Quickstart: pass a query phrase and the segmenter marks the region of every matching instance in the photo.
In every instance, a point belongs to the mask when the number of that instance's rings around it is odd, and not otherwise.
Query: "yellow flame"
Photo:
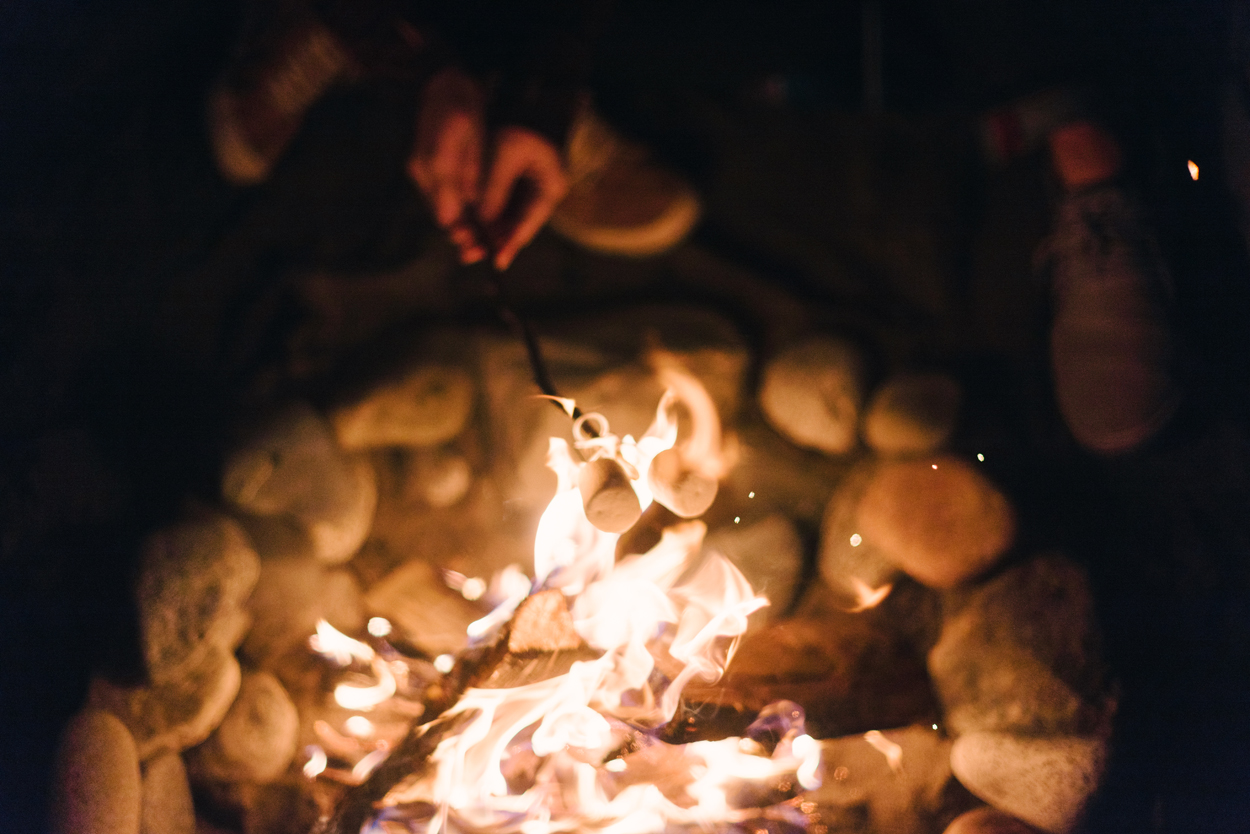
[[[859,613],[874,608],[882,602],[892,592],[892,583],[888,583],[877,588],[873,588],[857,577],[850,577],[849,581],[856,596],[856,605],[849,609],[849,613]]]
[[[884,755],[892,772],[896,774],[901,774],[903,769],[902,760],[903,750],[901,746],[884,736],[880,731],[872,730],[864,734],[865,741]]]

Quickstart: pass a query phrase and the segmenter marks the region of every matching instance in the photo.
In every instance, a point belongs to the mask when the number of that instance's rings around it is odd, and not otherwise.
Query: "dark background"
[[[1234,67],[1235,4],[1219,2],[991,2],[987,0],[882,0],[884,111],[870,113],[863,96],[860,3],[618,1],[597,47],[593,84],[601,112],[695,182],[707,201],[706,219],[691,241],[667,257],[624,263],[585,255],[545,236],[518,262],[513,279],[520,304],[563,315],[620,298],[695,298],[729,312],[763,351],[798,324],[770,320],[766,298],[795,298],[811,312],[803,327],[838,326],[858,332],[886,365],[929,363],[955,369],[970,392],[965,448],[989,448],[1039,542],[1061,544],[1091,566],[1122,696],[1115,760],[1088,822],[1089,831],[1232,831],[1250,828],[1250,489],[1245,340],[1249,327],[1246,257],[1224,181],[1219,122]],[[11,0],[0,12],[0,640],[0,829],[39,831],[54,741],[61,722],[79,706],[91,668],[135,675],[129,589],[135,543],[191,494],[211,496],[222,443],[240,414],[283,395],[325,392],[344,340],[357,348],[385,329],[483,316],[469,282],[434,298],[415,290],[380,324],[327,340],[317,362],[293,372],[290,336],[308,315],[298,276],[327,273],[349,288],[440,249],[417,196],[402,174],[416,94],[404,83],[365,83],[322,101],[269,183],[255,189],[233,189],[214,173],[203,128],[204,96],[234,48],[243,8],[233,2]],[[1126,146],[1129,184],[1148,208],[1175,279],[1188,406],[1169,433],[1140,454],[1111,463],[1082,455],[1065,436],[1050,401],[1044,358],[1045,290],[1031,278],[1031,257],[1057,193],[1040,152],[995,169],[976,153],[976,114],[1054,86],[1081,89]],[[1189,181],[1185,160],[1201,163],[1201,181]]]

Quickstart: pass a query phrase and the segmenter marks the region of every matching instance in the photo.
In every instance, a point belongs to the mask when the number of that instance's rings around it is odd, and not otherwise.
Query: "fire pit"
[[[226,460],[219,505],[189,507],[183,521],[150,536],[137,587],[149,681],[136,688],[97,678],[85,711],[66,729],[58,780],[58,830],[292,832],[603,831],[940,832],[963,813],[989,804],[961,823],[1024,824],[1058,834],[1072,829],[1101,776],[1115,703],[1101,666],[1085,574],[1061,555],[1019,552],[1011,504],[973,460],[943,452],[958,410],[958,385],[941,375],[902,375],[870,392],[855,345],[823,337],[783,349],[764,366],[758,399],[744,397],[749,357],[733,327],[707,312],[673,309],[617,314],[543,344],[566,393],[589,413],[574,423],[534,395],[522,346],[491,331],[452,332],[424,344],[417,362],[322,409],[295,405],[263,424]]]

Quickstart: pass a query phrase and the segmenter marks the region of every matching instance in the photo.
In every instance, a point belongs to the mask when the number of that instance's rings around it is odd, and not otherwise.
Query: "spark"
[[[734,521],[735,524],[740,523],[741,518],[740,517],[736,517],[735,516]]]
[[[345,724],[345,729],[352,735],[361,738],[366,738],[372,736],[375,731],[375,726],[370,720],[363,716],[359,715],[353,715],[346,719]]]
[[[985,459],[984,454],[980,453],[979,452],[976,456],[978,460],[979,461],[984,462]]]
[[[1192,160],[1188,160],[1187,163],[1188,171],[1192,181],[1198,181],[1199,177],[1199,166]]]
[[[936,470],[938,469],[938,465],[935,463],[936,464],[932,464],[932,469]]]
[[[433,662],[435,669],[442,674],[447,674],[454,668],[454,657],[450,654],[443,654],[436,657]]]
[[[368,632],[372,635],[380,638],[388,636],[392,630],[391,623],[386,619],[382,617],[374,617],[369,619],[367,626]]]
[[[849,542],[852,547],[857,547],[861,545],[863,540],[861,535],[857,533],[853,533],[850,537]]]
[[[748,498],[752,498],[753,499],[755,497],[755,493],[756,492],[752,491],[748,493]]]

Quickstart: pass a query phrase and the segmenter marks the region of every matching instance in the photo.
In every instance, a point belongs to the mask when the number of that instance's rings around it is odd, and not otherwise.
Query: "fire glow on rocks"
[[[713,683],[723,674],[752,613],[767,605],[728,558],[702,548],[706,526],[694,519],[670,527],[650,551],[615,560],[619,534],[592,524],[588,489],[603,485],[605,478],[583,478],[586,468],[609,463],[624,473],[641,509],[656,500],[685,519],[706,510],[728,465],[721,454],[720,422],[707,394],[693,377],[661,361],[658,370],[667,389],[652,425],[640,439],[614,436],[601,415],[588,414],[574,426],[579,462],[565,440],[551,439],[547,465],[557,474],[558,488],[537,526],[533,582],[491,583],[509,589],[492,612],[469,627],[472,644],[459,664],[496,642],[518,655],[570,653],[578,659],[545,673],[532,667],[502,688],[477,680],[435,721],[418,730],[438,740],[420,765],[390,786],[362,831],[434,833],[468,831],[519,832],[523,834],[589,830],[633,834],[716,824],[780,830],[805,828],[811,819],[796,795],[821,783],[820,745],[805,732],[802,708],[783,701],[764,709],[745,737],[671,745],[659,736],[677,712],[683,688],[690,682]],[[327,658],[370,665],[376,682],[366,686],[338,684],[334,699],[349,709],[368,710],[395,695],[394,670],[367,646],[325,627],[309,642]],[[361,780],[387,755],[384,745],[358,761]],[[679,403],[691,417],[691,436],[677,445]],[[324,755],[315,750],[304,773],[313,779],[324,766]]]

